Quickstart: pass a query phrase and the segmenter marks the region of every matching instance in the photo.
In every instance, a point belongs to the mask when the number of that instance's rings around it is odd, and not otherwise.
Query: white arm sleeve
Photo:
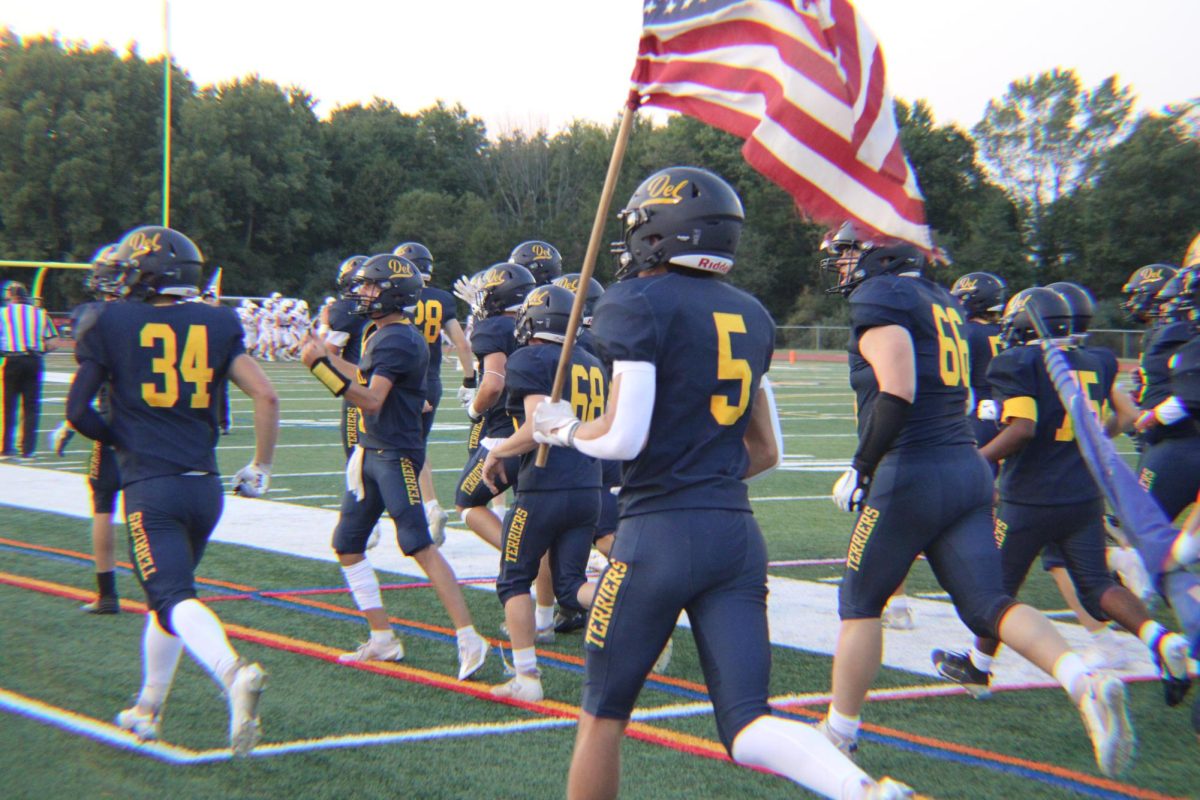
[[[772,433],[777,450],[777,457],[774,463],[756,475],[746,480],[749,482],[753,482],[771,473],[781,465],[784,457],[784,444],[780,421],[773,389],[768,377],[764,374],[761,379],[760,387],[768,404],[769,416],[772,428]]]
[[[591,457],[610,460],[625,461],[635,458],[645,446],[648,436],[656,394],[656,367],[650,362],[616,361],[613,367],[613,381],[620,379],[620,389],[617,395],[617,404],[610,429],[599,438],[587,440],[576,438],[574,442],[575,449]]]

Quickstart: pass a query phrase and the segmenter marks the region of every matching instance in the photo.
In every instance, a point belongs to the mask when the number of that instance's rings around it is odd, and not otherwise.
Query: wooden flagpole
[[[640,104],[640,95],[632,89],[625,106],[595,218],[564,340],[552,388],[551,401],[556,402],[562,398],[568,367],[581,320],[589,285],[593,274],[602,236],[627,144],[630,137],[634,117]],[[543,468],[548,460],[549,445],[541,444],[538,449],[535,465]]]

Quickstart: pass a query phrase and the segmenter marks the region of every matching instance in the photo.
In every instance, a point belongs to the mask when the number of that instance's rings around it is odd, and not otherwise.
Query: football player
[[[1005,593],[1016,596],[1037,554],[1049,543],[1056,544],[1085,611],[1098,620],[1110,619],[1141,638],[1162,674],[1168,705],[1178,705],[1188,688],[1186,640],[1152,620],[1143,602],[1112,578],[1105,563],[1104,498],[1081,457],[1070,420],[1046,371],[1029,309],[1035,308],[1064,353],[1074,375],[1096,412],[1106,418],[1106,430],[1111,436],[1129,425],[1137,413],[1128,399],[1114,384],[1118,366],[1111,351],[1080,346],[1071,341],[1071,309],[1063,297],[1047,287],[1020,291],[1007,306],[1001,328],[1006,348],[990,365],[988,376],[1001,407],[1002,432],[980,450],[988,462],[1002,462],[999,485],[1000,501],[995,513],[995,538],[1000,547]],[[933,650],[933,661],[939,673],[979,696],[987,694],[991,662],[999,645],[994,637],[977,636],[971,653]]]
[[[443,392],[441,373],[443,333],[448,336],[455,349],[464,374],[462,387],[475,389],[476,383],[472,353],[456,316],[456,304],[453,296],[448,292],[430,285],[433,274],[433,254],[423,245],[416,242],[406,242],[397,246],[392,253],[405,257],[416,264],[421,273],[424,284],[416,309],[413,322],[428,344],[430,354],[426,386],[426,409],[422,415],[426,442],[433,427],[434,420]],[[438,503],[430,463],[427,458],[419,475],[420,488],[434,543],[439,546],[444,542],[448,515]]]
[[[1001,566],[992,531],[993,479],[964,415],[970,382],[970,358],[959,303],[948,291],[923,276],[924,256],[912,245],[865,242],[838,250],[821,265],[836,277],[829,291],[849,298],[851,319],[850,382],[857,395],[859,443],[849,469],[834,483],[833,498],[840,510],[857,513],[839,593],[840,632],[833,663],[833,702],[819,728],[847,753],[856,748],[861,709],[880,666],[882,649],[881,610],[922,551],[940,584],[947,590],[961,619],[976,635],[999,639],[1059,681],[1081,712],[1103,774],[1120,775],[1132,760],[1134,736],[1125,707],[1125,688],[1116,677],[1091,672],[1041,613],[1016,601],[1003,590]]]
[[[324,336],[325,343],[338,356],[347,362],[356,365],[361,357],[364,335],[370,322],[365,315],[358,313],[358,300],[349,294],[352,280],[360,267],[368,258],[363,255],[352,255],[341,262],[338,267],[335,286],[338,291],[338,299],[328,306],[324,321],[327,331]],[[358,441],[359,408],[343,396],[340,423],[340,433],[345,456],[348,459]]]
[[[116,724],[143,739],[158,738],[163,707],[184,645],[214,679],[228,698],[230,747],[235,756],[245,756],[260,739],[257,705],[267,677],[261,667],[238,658],[217,616],[196,597],[194,572],[222,510],[223,496],[215,452],[218,423],[214,389],[229,378],[253,400],[256,442],[254,460],[235,475],[235,492],[256,498],[267,491],[279,420],[277,394],[257,363],[244,353],[241,324],[232,310],[185,301],[198,296],[204,259],[195,244],[176,229],[148,225],[127,232],[109,258],[114,274],[111,289],[127,302],[98,303],[80,325],[75,357],[80,364],[67,398],[68,420],[82,434],[116,449],[135,572],[146,593],[149,609],[143,641],[144,681],[136,705],[118,714]],[[106,420],[91,404],[106,382],[112,411]]]
[[[528,295],[516,317],[515,335],[521,346],[507,359],[505,384],[507,409],[516,424],[516,431],[489,449],[483,467],[483,478],[495,491],[506,478],[504,463],[513,456],[521,457],[515,500],[506,513],[497,592],[503,606],[517,674],[508,682],[492,689],[494,695],[532,702],[544,698],[535,650],[535,614],[529,590],[544,557],[548,553],[552,588],[539,590],[539,597],[557,597],[562,611],[581,617],[591,605],[595,586],[586,582],[586,567],[599,514],[602,471],[599,461],[573,450],[553,449],[545,466],[537,467],[532,425],[527,424],[538,404],[550,397],[574,300],[573,293],[556,285],[536,287]],[[582,349],[575,349],[570,353],[568,379],[564,395],[583,422],[598,418],[604,409],[608,380],[599,359]]]
[[[972,272],[962,276],[952,285],[950,293],[958,299],[965,309],[967,316],[964,327],[970,358],[970,396],[972,404],[968,411],[977,445],[981,447],[999,432],[995,405],[991,398],[991,389],[986,377],[988,365],[1000,350],[1000,337],[999,320],[1007,298],[1005,282],[1000,277],[988,272]]]
[[[772,715],[767,697],[771,661],[766,611],[766,547],[750,507],[745,479],[777,465],[781,450],[773,431],[774,408],[764,378],[773,350],[774,324],[766,310],[752,297],[719,279],[731,269],[744,218],[738,194],[719,176],[698,168],[674,167],[655,173],[640,185],[620,215],[625,227],[617,280],[597,306],[593,328],[598,345],[613,364],[612,394],[602,417],[581,423],[567,401],[540,404],[534,413],[535,439],[592,456],[624,461],[619,524],[609,564],[601,576],[585,635],[586,675],[580,720],[568,781],[568,798],[616,797],[619,784],[621,739],[642,685],[684,608],[688,613],[724,747],[737,763],[774,771],[828,798],[911,797],[911,790],[888,779],[876,783],[809,725]]]
[[[493,498],[503,494],[517,479],[519,460],[515,455],[506,460],[504,471],[507,479],[490,488],[482,479],[482,469],[488,450],[500,440],[512,435],[514,428],[504,400],[506,363],[509,356],[517,347],[515,335],[515,317],[530,290],[537,284],[529,270],[515,263],[501,262],[485,271],[478,285],[476,320],[469,342],[476,360],[475,373],[480,376],[475,394],[466,407],[471,423],[484,422],[478,447],[468,460],[461,473],[454,502],[460,516],[472,531],[494,547],[500,550],[502,535],[501,519],[487,506]]]
[[[508,261],[522,266],[528,269],[533,276],[537,285],[546,285],[551,283],[562,275],[562,258],[557,248],[547,242],[536,240],[530,240],[516,246],[509,255]]]
[[[349,294],[357,300],[356,312],[369,318],[373,326],[357,366],[340,357],[324,342],[308,336],[300,354],[304,363],[327,389],[358,407],[358,441],[347,463],[347,488],[332,542],[349,589],[371,628],[368,642],[338,658],[343,663],[377,660],[400,661],[404,656],[403,644],[391,628],[381,596],[378,578],[365,554],[368,538],[385,509],[393,519],[400,551],[416,561],[434,587],[456,630],[460,680],[466,680],[484,664],[488,645],[476,631],[455,574],[431,538],[416,479],[426,452],[421,418],[429,353],[426,341],[411,322],[424,283],[415,264],[391,253],[369,257],[350,278]]]

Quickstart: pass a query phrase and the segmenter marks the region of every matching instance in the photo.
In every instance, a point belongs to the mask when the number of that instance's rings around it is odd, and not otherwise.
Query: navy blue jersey
[[[532,344],[518,349],[508,358],[506,380],[507,408],[518,427],[525,423],[524,401],[529,394],[550,396],[562,347],[555,343]],[[601,484],[601,463],[571,448],[552,447],[545,469],[536,467],[536,450],[523,454],[517,483],[521,492],[584,488],[599,488]],[[578,348],[571,353],[570,367],[562,398],[570,402],[577,416],[585,423],[603,414],[608,388],[608,379],[598,359]]]
[[[142,302],[115,302],[91,305],[81,321],[75,352],[78,363],[92,361],[106,371],[112,428],[123,487],[149,478],[193,472],[217,473],[216,447],[221,411],[217,387],[224,383],[233,360],[244,352],[242,323],[232,309],[193,302],[158,306]]]
[[[869,328],[894,325],[905,328],[913,340],[916,372],[916,393],[906,424],[893,442],[891,450],[954,444],[974,443],[975,439],[966,417],[970,369],[970,353],[965,335],[965,312],[957,299],[943,287],[927,279],[886,274],[874,277],[859,285],[850,296],[851,338],[849,344],[850,383],[856,394],[860,437],[879,391],[874,371],[859,351],[859,339]]]
[[[987,370],[991,360],[999,353],[1001,346],[1000,325],[993,323],[983,323],[968,321],[963,325],[970,355],[970,385],[976,406],[979,401],[991,398],[991,385],[987,378]],[[970,413],[974,415],[974,408]]]
[[[83,303],[75,307],[70,314],[70,324],[73,336],[77,341],[82,335],[81,326],[89,323],[84,322],[85,318],[93,319],[103,307],[105,301],[96,300]],[[99,388],[94,405],[97,411],[107,420],[110,412],[107,383]]]
[[[376,374],[391,381],[392,387],[377,414],[360,413],[358,444],[369,449],[399,451],[419,464],[423,463],[424,441],[422,421],[422,412],[425,401],[425,381],[428,358],[428,349],[424,340],[412,324],[405,320],[378,329],[368,336],[358,368],[357,382],[365,387]]]
[[[742,480],[749,463],[743,438],[762,375],[768,370],[773,350],[775,325],[767,311],[750,295],[715,278],[672,272],[663,275],[626,280],[609,289],[597,304],[592,329],[605,361],[651,362],[656,368],[656,395],[647,444],[639,455],[624,465],[620,498],[621,517],[680,509],[711,509],[750,511],[746,486]]]
[[[482,382],[484,358],[494,353],[503,353],[506,357],[512,354],[518,347],[514,334],[515,328],[515,318],[511,316],[495,316],[476,321],[470,339],[472,351],[478,361],[477,372]],[[503,392],[496,402],[485,412],[483,434],[483,438],[506,438],[514,432],[513,422],[507,411]]]
[[[594,335],[589,327],[582,327],[578,330],[575,346],[580,348],[598,358],[600,357]]]
[[[413,323],[429,345],[429,358],[428,373],[436,379],[440,376],[440,371],[442,360],[442,331],[446,322],[456,319],[456,306],[454,297],[447,291],[426,285],[422,290],[414,315]]]
[[[1137,397],[1139,407],[1143,409],[1151,409],[1172,395],[1169,362],[1170,358],[1179,348],[1196,337],[1197,329],[1193,322],[1176,322],[1163,325],[1148,331],[1144,341],[1144,349],[1137,368],[1142,382]]]
[[[1020,451],[1004,460],[999,473],[1000,500],[1028,505],[1064,505],[1098,499],[1101,494],[1080,454],[1071,422],[1046,371],[1039,346],[1025,345],[1003,351],[993,360],[988,373],[995,399],[1001,407],[1001,419],[1006,422],[1016,418],[1030,419],[1036,423],[1035,437]],[[1063,352],[1084,393],[1099,414],[1106,409],[1118,369],[1115,354],[1104,348],[1071,347]]]
[[[357,364],[361,357],[365,330],[369,323],[368,319],[364,316],[352,313],[358,304],[356,300],[342,298],[337,300],[328,309],[328,323],[331,331],[348,334],[349,338],[342,350],[341,357],[347,361]]]

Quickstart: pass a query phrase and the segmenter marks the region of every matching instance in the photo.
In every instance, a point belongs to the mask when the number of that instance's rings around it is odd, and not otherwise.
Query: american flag
[[[645,0],[642,38],[632,80],[642,103],[678,111],[744,139],[743,155],[753,167],[787,191],[804,214],[830,226],[850,219],[872,236],[892,237],[931,249],[922,196],[900,145],[879,44],[848,0]]]

